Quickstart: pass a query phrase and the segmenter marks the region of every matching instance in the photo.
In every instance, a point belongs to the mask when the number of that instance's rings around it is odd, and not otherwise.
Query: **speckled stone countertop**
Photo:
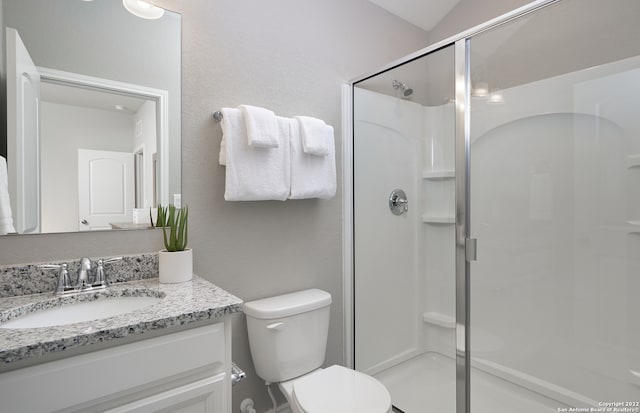
[[[143,296],[162,297],[159,303],[122,315],[60,326],[22,329],[0,329],[0,361],[2,365],[89,345],[143,334],[152,331],[181,326],[200,321],[212,320],[225,315],[242,311],[242,300],[201,278],[195,275],[192,281],[175,284],[160,284],[157,278],[151,278],[114,284],[104,291],[82,293],[74,296],[56,296],[52,293],[33,294],[0,298],[0,323],[10,320],[25,313],[58,306],[68,302],[79,301],[88,301],[117,296]]]

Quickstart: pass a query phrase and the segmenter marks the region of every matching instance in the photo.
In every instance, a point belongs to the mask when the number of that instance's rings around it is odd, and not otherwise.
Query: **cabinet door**
[[[162,412],[167,413],[224,413],[224,388],[225,372],[217,375],[149,397],[112,409],[106,412],[111,413],[158,413]]]

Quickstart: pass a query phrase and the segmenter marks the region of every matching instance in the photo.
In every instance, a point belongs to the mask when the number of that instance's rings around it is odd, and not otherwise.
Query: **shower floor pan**
[[[455,413],[455,361],[437,353],[425,353],[381,372],[375,375],[388,389],[391,394],[393,404],[406,413]],[[471,403],[472,413],[534,413],[557,412],[559,407],[567,407],[566,405],[472,367],[471,378],[472,382]]]

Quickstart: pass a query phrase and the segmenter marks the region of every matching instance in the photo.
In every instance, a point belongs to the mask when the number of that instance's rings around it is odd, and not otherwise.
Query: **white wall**
[[[640,103],[640,70],[637,58],[504,90],[504,105],[493,106],[478,98],[472,102],[472,135],[471,206],[471,234],[479,240],[478,261],[472,264],[472,339],[472,356],[527,374],[595,401],[638,399],[640,395],[632,370],[640,367],[637,336],[628,329],[635,321],[630,297],[640,291],[634,282],[640,253],[635,227],[626,223],[640,216],[640,198],[637,193],[637,168],[627,168],[627,156],[637,153],[640,143],[635,109]]]
[[[77,149],[87,149],[132,152],[133,120],[132,115],[127,113],[85,108],[48,102],[41,102],[41,161],[42,197],[42,230],[46,232],[78,231],[78,170]]]
[[[421,143],[423,161],[418,172],[422,176],[427,173],[428,178],[423,178],[421,183],[423,196],[420,204],[427,222],[432,217],[450,218],[447,223],[423,222],[421,227],[422,243],[422,264],[420,273],[424,280],[423,292],[424,296],[423,312],[426,317],[422,329],[424,336],[423,351],[436,351],[449,356],[455,355],[455,338],[452,333],[453,321],[455,317],[455,227],[454,223],[455,211],[455,179],[448,173],[455,170],[455,107],[452,102],[444,105],[423,107],[423,113],[426,129]]]
[[[423,107],[419,104],[355,87],[354,96],[354,232],[355,368],[372,375],[422,352],[422,282],[419,271],[421,214],[419,175],[415,174],[421,162],[420,142],[424,127]],[[404,190],[409,201],[409,211],[396,217],[390,210],[388,201],[391,191],[397,188]]]

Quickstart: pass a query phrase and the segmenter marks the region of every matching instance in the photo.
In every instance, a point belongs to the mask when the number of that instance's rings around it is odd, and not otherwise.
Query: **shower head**
[[[393,80],[392,83],[392,87],[397,90],[399,89],[401,92],[402,98],[407,98],[413,95],[413,89],[412,89],[405,84],[397,80]]]

